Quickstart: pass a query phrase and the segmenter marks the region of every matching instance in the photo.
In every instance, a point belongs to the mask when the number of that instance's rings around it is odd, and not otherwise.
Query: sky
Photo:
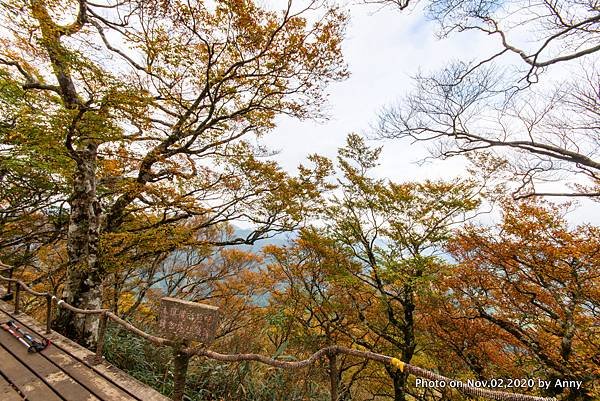
[[[286,117],[278,118],[276,130],[260,140],[271,149],[279,151],[275,158],[285,169],[291,172],[311,154],[315,153],[334,158],[338,148],[344,145],[346,134],[353,132],[368,135],[383,107],[395,104],[413,88],[412,78],[420,71],[425,73],[438,70],[452,60],[466,61],[485,58],[498,49],[497,44],[488,37],[474,33],[456,34],[444,39],[436,37],[437,24],[425,18],[423,10],[401,11],[390,8],[381,8],[371,5],[354,5],[349,7],[350,20],[343,49],[351,76],[341,83],[333,83],[328,87],[329,96],[328,113],[330,117],[327,122],[300,121]],[[418,163],[429,155],[428,149],[433,143],[412,143],[408,140],[370,141],[373,146],[383,146],[381,164],[374,174],[397,181],[432,179],[448,179],[466,175],[466,162],[458,157],[443,161],[434,160],[425,164]],[[573,223],[588,222],[600,225],[600,213],[596,213],[598,204],[590,201],[579,201],[581,205],[570,214],[569,218]]]
[[[329,88],[328,121],[323,123],[311,121],[300,121],[285,117],[278,120],[278,126],[273,133],[264,138],[264,142],[273,149],[280,151],[277,159],[287,170],[292,170],[313,152],[334,158],[338,147],[343,146],[346,135],[352,132],[368,134],[372,125],[376,123],[378,114],[383,107],[396,103],[412,86],[411,78],[421,69],[425,71],[436,70],[454,58],[482,52],[484,44],[477,41],[455,41],[442,43],[435,38],[435,24],[424,19],[422,12],[402,13],[390,8],[379,10],[375,6],[357,5],[350,8],[351,17],[343,47],[351,76],[341,83],[332,83]],[[384,146],[381,166],[377,171],[378,175],[400,180],[447,177],[450,170],[455,176],[463,171],[462,164],[458,159],[443,164],[437,163],[419,168],[416,163],[428,155],[425,143],[411,146],[409,141],[398,141],[372,142],[374,146]]]

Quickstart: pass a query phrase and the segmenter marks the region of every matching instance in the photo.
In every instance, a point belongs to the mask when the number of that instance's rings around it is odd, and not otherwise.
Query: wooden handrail
[[[556,398],[540,397],[502,391],[490,390],[483,388],[469,386],[464,382],[446,377],[410,364],[401,362],[395,358],[389,356],[368,351],[359,350],[336,345],[323,348],[315,352],[306,359],[294,361],[283,361],[271,358],[258,354],[223,354],[200,347],[189,347],[181,348],[181,344],[165,338],[155,336],[145,332],[119,317],[107,309],[84,310],[73,306],[49,293],[35,292],[22,281],[5,277],[0,274],[0,280],[17,284],[17,290],[21,288],[32,295],[56,301],[57,307],[61,307],[79,314],[101,314],[101,319],[98,347],[96,351],[97,360],[101,360],[104,346],[104,339],[106,327],[106,319],[110,319],[128,331],[140,336],[157,346],[169,346],[174,348],[175,352],[185,354],[189,356],[200,356],[219,361],[228,362],[254,361],[278,368],[289,369],[296,369],[303,368],[315,363],[323,357],[341,354],[349,355],[382,363],[396,367],[407,373],[430,380],[446,383],[450,387],[466,394],[498,401],[557,401]],[[47,331],[49,329],[51,318],[51,305],[47,310]],[[0,262],[0,273],[11,269]],[[18,311],[18,304],[14,309]],[[14,301],[18,303],[17,296]]]

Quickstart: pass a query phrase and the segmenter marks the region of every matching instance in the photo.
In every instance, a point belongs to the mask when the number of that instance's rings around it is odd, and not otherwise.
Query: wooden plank
[[[9,344],[11,340],[14,345],[10,348],[12,353],[19,359],[25,362],[29,368],[36,372],[40,376],[57,392],[65,399],[72,400],[99,401],[98,399],[61,369],[53,364],[38,353],[28,353],[27,349],[16,342],[14,338],[7,332],[0,330],[0,343]]]
[[[101,376],[88,366],[78,361],[56,347],[51,346],[43,351],[46,356],[56,363],[60,365],[62,369],[75,379],[90,389],[96,394],[103,399],[113,401],[131,401],[134,399],[112,383]]]
[[[23,401],[23,399],[19,393],[0,375],[0,400],[5,401]]]
[[[110,380],[104,377],[89,366],[79,361],[57,346],[51,345],[40,354],[45,356],[60,367],[60,368],[89,392],[97,398],[108,401],[138,401]],[[31,328],[17,321],[17,324],[21,324],[25,330],[31,331]],[[129,388],[129,390],[135,394],[136,388]],[[5,315],[12,317],[4,311],[0,310]],[[39,335],[36,331],[34,335]],[[24,318],[21,315],[20,319]]]
[[[42,353],[51,357],[52,361],[58,363],[62,360],[66,365],[64,370],[72,377],[105,401],[170,401],[170,399],[164,396],[152,388],[129,376],[120,370],[106,362],[91,367],[78,360],[91,360],[95,354],[53,331],[51,334],[43,334],[52,341],[53,345]],[[0,300],[0,322],[4,318],[17,320],[28,331],[36,333],[43,333],[45,329],[30,317],[23,314],[15,316],[9,313],[11,306]],[[89,385],[83,378],[95,383],[102,390],[96,391],[96,387]],[[3,358],[0,358],[0,372],[2,367]]]
[[[3,374],[27,397],[28,401],[62,401],[56,394],[28,369],[24,366],[2,347],[0,347],[0,368]],[[11,348],[21,344],[9,344]],[[1,340],[0,343],[5,344]]]

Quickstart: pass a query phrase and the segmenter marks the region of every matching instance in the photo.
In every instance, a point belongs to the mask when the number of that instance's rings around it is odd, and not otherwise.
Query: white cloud
[[[484,53],[486,44],[474,35],[465,35],[455,40],[438,41],[435,36],[436,26],[423,18],[423,12],[416,10],[411,13],[400,13],[387,8],[373,14],[374,8],[366,6],[353,6],[351,10],[351,18],[344,46],[344,52],[349,65],[351,77],[345,82],[332,84],[329,89],[329,108],[330,120],[324,123],[309,121],[299,121],[284,117],[278,120],[278,127],[261,141],[273,149],[280,150],[277,160],[288,170],[292,170],[311,153],[318,153],[331,157],[335,156],[337,148],[343,145],[346,135],[351,132],[367,132],[371,123],[375,122],[379,111],[385,106],[395,102],[412,87],[411,79],[419,70],[432,71],[439,68],[452,59],[469,59]],[[420,168],[416,163],[428,155],[425,144],[411,144],[407,141],[391,141],[375,145],[384,145],[382,165],[377,174],[396,180],[419,179],[427,177],[446,177],[450,174],[457,175],[463,173],[464,163],[458,160],[430,163]]]
[[[411,77],[421,70],[426,73],[438,70],[452,60],[469,61],[488,57],[499,49],[499,44],[485,35],[469,32],[453,35],[440,41],[436,36],[437,24],[427,20],[422,9],[417,9],[410,12],[400,12],[387,8],[376,12],[375,8],[367,6],[353,6],[346,39],[343,46],[351,75],[347,81],[332,84],[329,89],[329,107],[330,120],[324,123],[309,121],[299,121],[284,117],[278,120],[277,129],[260,140],[270,148],[281,152],[275,157],[285,169],[292,171],[311,154],[315,153],[335,158],[337,149],[344,145],[346,135],[351,132],[367,132],[371,124],[376,122],[378,113],[383,107],[397,102],[413,88]],[[457,157],[446,161],[434,160],[423,165],[417,163],[429,155],[427,148],[431,143],[410,143],[407,139],[372,143],[376,146],[384,146],[381,163],[376,173],[380,177],[385,177],[395,181],[418,180],[429,178],[452,178],[466,174],[466,161]],[[594,202],[582,200],[582,206],[571,213],[570,217],[573,222],[585,221],[600,225],[600,215],[593,212],[597,206]]]

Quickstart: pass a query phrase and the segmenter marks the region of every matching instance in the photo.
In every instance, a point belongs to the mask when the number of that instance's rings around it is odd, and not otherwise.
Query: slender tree
[[[310,280],[295,275],[298,285],[304,288],[312,306],[301,305],[302,314],[314,309],[314,318],[320,317],[319,327],[330,327],[330,332],[350,343],[378,352],[396,355],[408,364],[419,351],[418,331],[420,308],[426,303],[431,282],[438,278],[445,265],[439,254],[441,247],[450,235],[450,227],[469,217],[479,205],[479,188],[472,182],[452,182],[396,183],[371,177],[372,171],[377,165],[380,149],[369,148],[360,136],[353,134],[348,137],[346,146],[340,149],[338,159],[340,170],[338,191],[332,196],[323,212],[323,230],[332,248],[331,254],[339,254],[337,273],[329,272],[323,284],[321,275],[309,275]],[[392,382],[392,392],[394,400],[406,400],[410,393],[407,374],[387,366],[385,374]],[[374,386],[372,394],[390,393],[387,384]],[[319,292],[329,288],[338,288],[326,294]],[[336,309],[332,304],[346,305]]]
[[[267,272],[273,286],[269,302],[268,313],[279,318],[273,326],[278,331],[280,344],[286,344],[286,352],[303,355],[331,345],[341,345],[352,347],[356,345],[346,334],[359,324],[355,318],[349,293],[353,291],[361,291],[360,285],[350,283],[348,271],[355,271],[354,263],[333,239],[320,234],[314,227],[302,230],[298,238],[286,246],[268,246],[263,250],[269,262]],[[331,401],[342,401],[352,399],[352,390],[358,382],[367,363],[340,355],[329,355],[327,362],[323,368],[327,373],[327,378],[322,378],[323,386],[329,387]]]

